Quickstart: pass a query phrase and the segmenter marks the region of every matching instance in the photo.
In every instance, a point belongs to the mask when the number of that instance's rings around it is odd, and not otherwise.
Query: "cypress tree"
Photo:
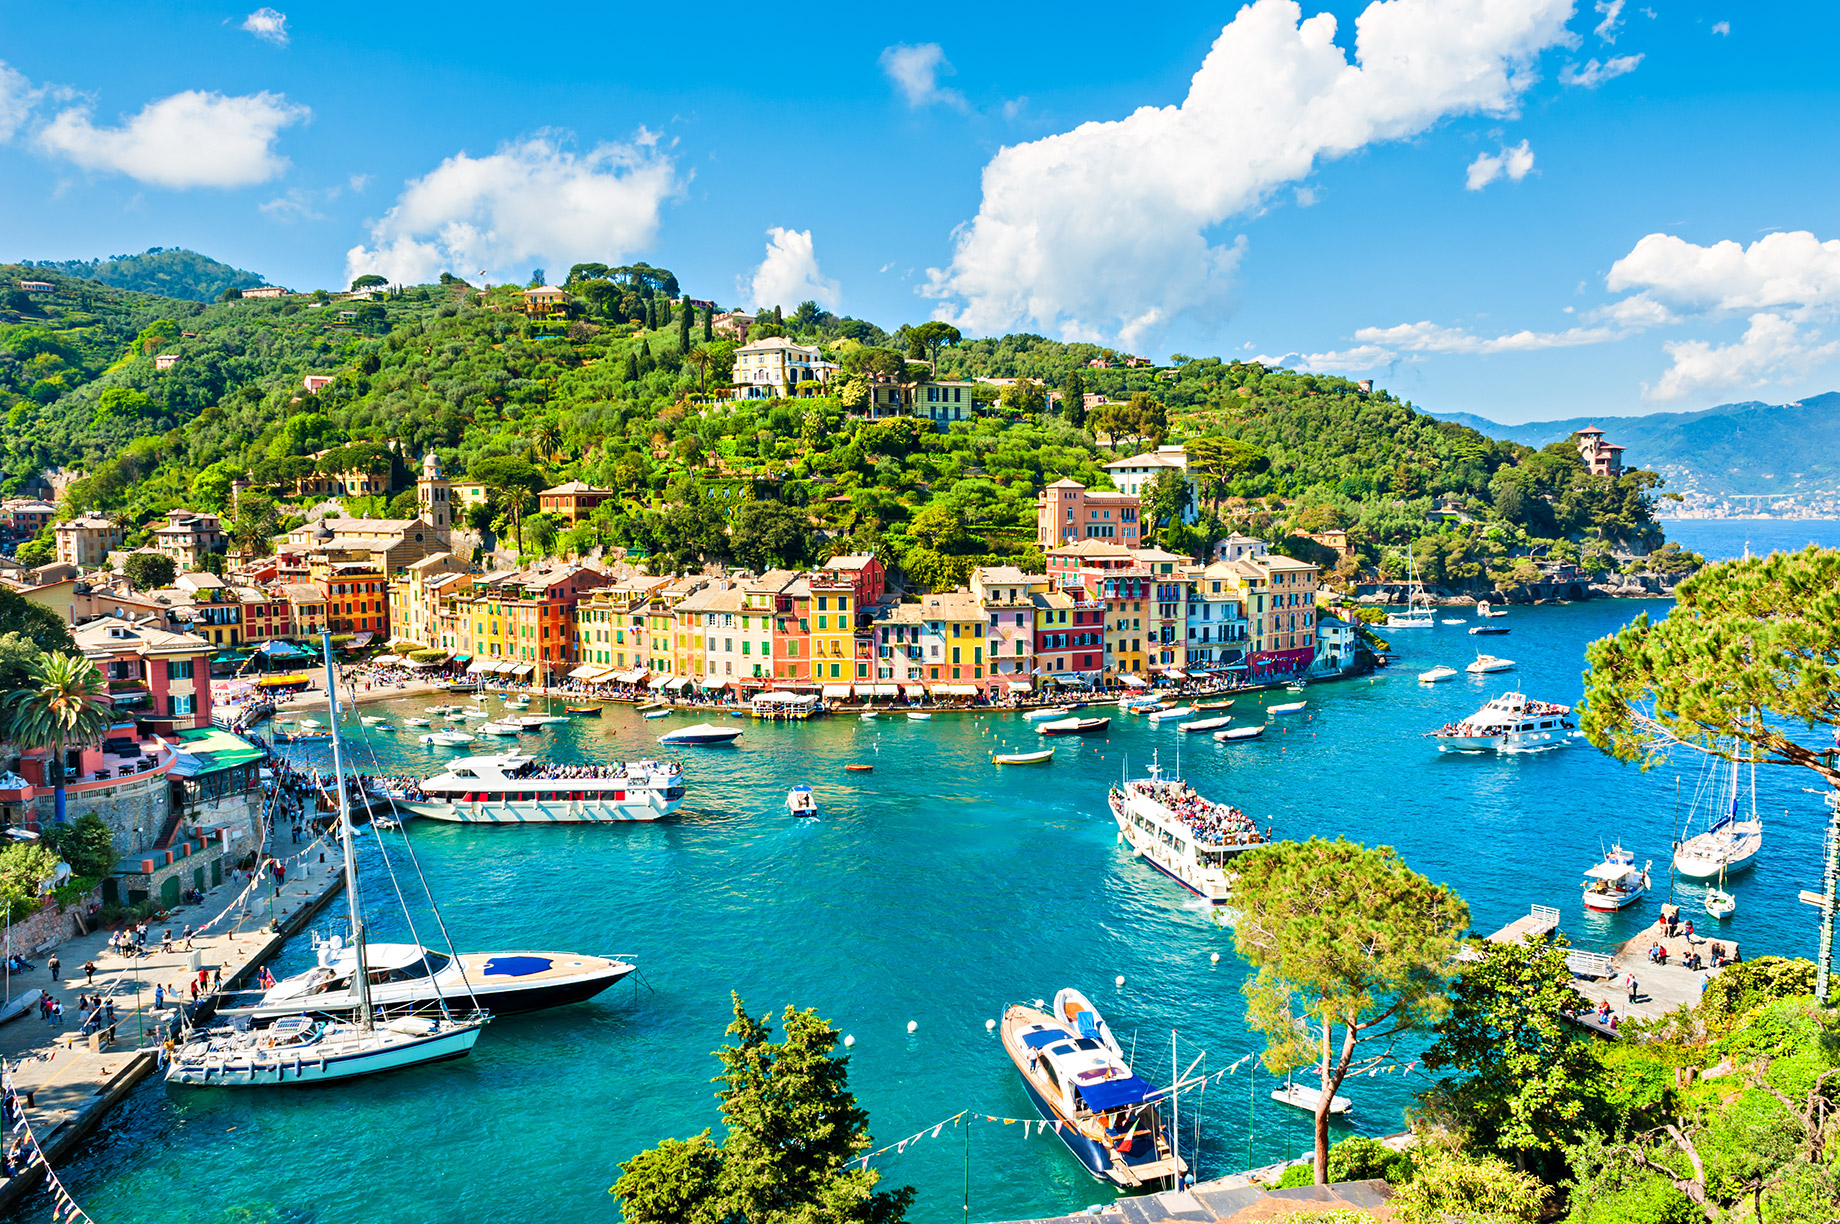
[[[713,342],[713,308],[703,312],[703,339],[705,343]]]
[[[691,330],[695,310],[687,300],[682,305],[679,316],[679,350],[686,353],[689,351]]]
[[[626,357],[624,375],[626,381],[636,381],[640,376],[638,357],[636,353],[629,351]]]

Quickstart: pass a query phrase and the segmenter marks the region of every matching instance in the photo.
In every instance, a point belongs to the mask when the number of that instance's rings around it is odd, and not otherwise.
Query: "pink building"
[[[1111,491],[1089,490],[1077,481],[1064,479],[1047,486],[1038,500],[1038,521],[1037,544],[1047,550],[1080,540],[1099,540],[1129,548],[1137,546],[1139,539],[1140,500],[1137,496]]]
[[[1622,474],[1623,468],[1621,456],[1625,448],[1619,445],[1608,443],[1602,430],[1592,426],[1578,431],[1577,436],[1580,456],[1586,467],[1594,474],[1617,478]]]

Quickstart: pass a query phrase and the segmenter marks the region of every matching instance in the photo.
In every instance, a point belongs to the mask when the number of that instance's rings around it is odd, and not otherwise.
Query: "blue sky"
[[[186,245],[296,288],[339,285],[359,270],[423,278],[445,269],[502,281],[591,259],[670,266],[692,294],[746,307],[811,298],[888,326],[940,315],[979,335],[1022,329],[1144,352],[1239,355],[1376,380],[1431,411],[1471,411],[1503,421],[1690,410],[1737,399],[1788,400],[1840,385],[1840,228],[1835,219],[1840,80],[1825,59],[1840,30],[1834,6],[1541,0],[1394,0],[1357,4],[1117,5],[610,9],[446,5],[229,7],[196,2],[151,6],[94,1],[11,7],[0,37],[0,258],[72,258]]]

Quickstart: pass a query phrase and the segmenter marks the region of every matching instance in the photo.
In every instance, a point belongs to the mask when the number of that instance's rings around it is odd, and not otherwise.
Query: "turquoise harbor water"
[[[709,1081],[735,989],[754,1011],[811,1006],[856,1038],[850,1070],[879,1146],[966,1109],[1016,1118],[1033,1114],[985,1019],[1073,983],[1092,995],[1150,1077],[1167,1076],[1172,1026],[1186,1062],[1200,1052],[1214,1071],[1250,1051],[1230,934],[1179,889],[1120,851],[1102,801],[1127,758],[1136,773],[1155,750],[1204,791],[1272,820],[1280,836],[1339,835],[1396,845],[1416,868],[1459,889],[1484,933],[1540,903],[1557,905],[1576,943],[1607,948],[1654,917],[1656,898],[1619,917],[1585,916],[1577,876],[1612,838],[1665,865],[1676,819],[1675,778],[1690,795],[1697,763],[1640,775],[1584,748],[1509,758],[1439,757],[1419,735],[1510,686],[1570,704],[1579,696],[1582,644],[1666,603],[1602,602],[1510,611],[1511,634],[1485,643],[1521,665],[1518,674],[1419,687],[1413,674],[1438,661],[1462,666],[1481,641],[1452,626],[1393,634],[1401,661],[1380,678],[1310,688],[1306,716],[1279,720],[1262,741],[1228,747],[1121,717],[1107,739],[1062,739],[1048,768],[993,769],[988,753],[1038,740],[1017,716],[754,725],[736,747],[684,753],[692,796],[681,818],[652,826],[500,829],[415,823],[410,831],[457,943],[470,949],[572,949],[637,955],[645,978],[583,1005],[493,1024],[469,1060],[334,1088],[267,1094],[140,1087],[65,1178],[97,1220],[481,1221],[514,1212],[562,1222],[612,1219],[616,1163],[655,1141],[719,1124]],[[1817,880],[1822,804],[1782,772],[1759,780],[1769,837],[1726,928],[1751,953],[1812,951],[1816,913],[1794,897]],[[971,1219],[994,1220],[1073,1209],[1108,1197],[1053,1138],[986,1123],[970,1131]],[[1268,1100],[1271,1078],[1244,1070],[1182,1105],[1186,1142],[1199,1118],[1198,1171],[1210,1177],[1303,1150],[1307,1119]],[[889,1180],[918,1187],[915,1221],[962,1220],[966,1132],[949,1129],[881,1163]],[[655,752],[654,736],[690,717],[648,722],[610,706],[606,716],[519,741],[562,758],[608,761]],[[1395,1130],[1416,1080],[1392,1076],[1351,1083],[1356,1130]],[[430,772],[442,751],[374,732],[368,737],[385,769]],[[785,791],[799,781],[817,787],[823,819],[799,826],[784,815]],[[402,928],[377,880],[367,895],[379,934]],[[1282,695],[1239,699],[1239,722]],[[845,762],[873,762],[874,773],[844,773]],[[284,969],[309,960],[298,939]]]

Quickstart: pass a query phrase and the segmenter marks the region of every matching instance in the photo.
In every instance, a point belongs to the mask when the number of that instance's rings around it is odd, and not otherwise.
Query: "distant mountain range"
[[[1538,447],[1567,438],[1576,430],[1594,425],[1606,431],[1607,440],[1625,446],[1625,463],[1662,472],[1671,491],[1719,495],[1840,490],[1840,393],[1829,392],[1787,404],[1771,405],[1755,401],[1727,404],[1692,413],[1659,413],[1645,416],[1580,418],[1506,425],[1469,413],[1431,414],[1496,437]]]
[[[52,261],[24,261],[31,266],[98,282],[115,288],[212,303],[227,289],[250,289],[267,283],[260,274],[240,269],[187,249],[155,247],[139,255],[121,255],[103,259]]]

